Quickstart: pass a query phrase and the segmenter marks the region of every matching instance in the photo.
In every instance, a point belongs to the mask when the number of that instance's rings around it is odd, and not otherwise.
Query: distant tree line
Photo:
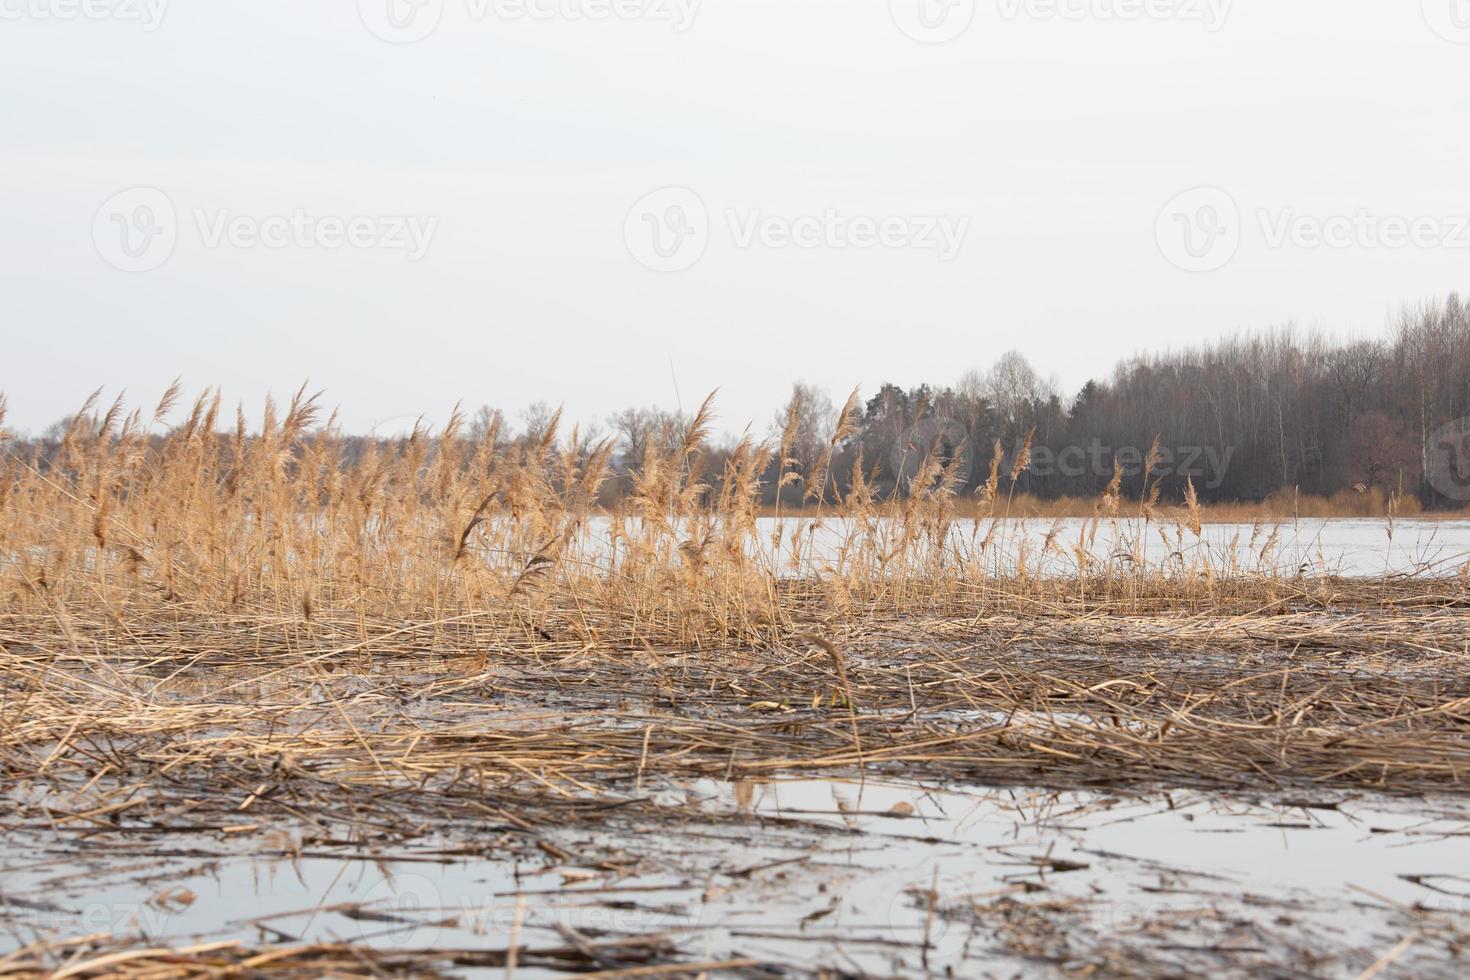
[[[1340,342],[1320,332],[1285,329],[1236,336],[1207,346],[1135,356],[1118,364],[1110,377],[1089,380],[1075,395],[1065,396],[1016,352],[1005,353],[987,370],[970,370],[950,386],[885,384],[840,406],[828,392],[800,381],[762,433],[773,449],[763,482],[767,502],[790,506],[837,500],[849,492],[858,473],[867,491],[882,500],[907,494],[926,457],[936,454],[957,493],[974,493],[998,472],[1002,491],[1046,498],[1098,496],[1120,473],[1123,493],[1136,498],[1155,482],[1163,495],[1177,499],[1190,481],[1204,502],[1259,501],[1284,490],[1317,495],[1370,491],[1416,497],[1424,506],[1464,506],[1470,495],[1445,494],[1445,480],[1433,478],[1447,427],[1470,416],[1470,307],[1453,294],[1448,300],[1405,311],[1383,339]],[[685,441],[690,417],[655,407],[627,409],[574,433],[552,406],[537,403],[515,425],[493,407],[455,417],[455,437],[492,443],[499,452],[566,451],[590,453],[599,441],[614,440],[613,475],[602,491],[607,504],[635,490],[640,469],[651,452]],[[9,438],[11,451],[44,467],[74,420],[66,418],[35,439]],[[736,445],[704,442],[700,447],[702,478],[714,485]],[[346,443],[348,460],[394,440],[329,432]],[[1453,451],[1470,449],[1467,438]]]
[[[1003,490],[1023,446],[1030,460],[1015,480],[1015,491],[1043,498],[1099,495],[1121,469],[1123,492],[1135,498],[1145,492],[1144,466],[1155,449],[1149,482],[1159,482],[1162,495],[1178,499],[1189,480],[1203,501],[1258,501],[1283,491],[1326,496],[1373,491],[1417,497],[1426,506],[1464,506],[1470,494],[1445,496],[1445,481],[1430,479],[1436,464],[1458,466],[1468,478],[1463,457],[1444,458],[1443,432],[1470,416],[1470,307],[1453,294],[1447,301],[1403,312],[1385,339],[1339,342],[1322,333],[1286,329],[1243,335],[1202,347],[1135,356],[1118,364],[1111,377],[1092,379],[1067,398],[1014,351],[1005,354],[987,371],[970,371],[949,387],[885,384],[863,402],[852,434],[834,454],[830,496],[845,492],[860,454],[867,480],[881,496],[904,494],[923,454],[965,455],[959,492],[974,492],[988,480],[997,451]],[[794,451],[803,466],[815,465],[840,414],[829,395],[798,383],[785,410],[778,412],[771,431],[778,434],[794,406],[801,419]],[[798,502],[802,488],[792,484],[781,491],[790,503]]]

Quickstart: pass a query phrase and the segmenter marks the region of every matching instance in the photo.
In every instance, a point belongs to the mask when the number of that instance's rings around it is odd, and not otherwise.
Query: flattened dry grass
[[[203,646],[194,630],[141,638],[127,654],[62,653],[49,644],[67,642],[54,627],[41,643],[30,626],[5,625],[8,724],[0,738],[0,761],[11,778],[43,777],[76,787],[104,777],[132,806],[185,793],[203,813],[228,799],[258,809],[298,782],[338,800],[371,800],[389,790],[398,815],[422,792],[425,808],[532,789],[569,800],[625,795],[650,772],[682,777],[747,778],[850,768],[997,783],[1168,783],[1282,790],[1365,787],[1388,792],[1458,791],[1470,767],[1470,693],[1463,684],[1470,620],[1430,590],[1377,588],[1356,602],[1271,615],[1065,613],[1032,609],[965,618],[891,617],[829,632],[840,659],[805,637],[773,646],[689,652],[659,647],[619,649],[526,637],[490,616],[383,631],[366,645],[351,638],[357,623],[315,624],[315,644],[280,626],[232,630]],[[70,640],[90,649],[116,641],[74,622]]]
[[[221,435],[217,393],[200,395],[183,423],[154,435],[179,398],[171,389],[146,425],[138,412],[85,405],[50,459],[5,458],[0,497],[0,750],[9,772],[98,771],[98,759],[76,755],[83,738],[127,739],[130,751],[103,766],[111,779],[330,757],[332,779],[389,785],[473,769],[478,784],[545,770],[577,782],[622,780],[655,766],[691,773],[853,765],[867,745],[866,763],[972,764],[975,776],[1097,771],[1228,780],[1250,772],[1401,786],[1459,784],[1462,707],[1455,684],[1464,649],[1464,582],[1283,578],[1268,570],[1275,529],[1259,526],[1250,550],[1262,567],[1217,566],[1200,543],[1201,509],[1191,492],[1179,511],[1158,506],[1155,492],[1134,507],[1175,549],[1154,566],[1142,551],[1094,555],[1097,533],[1122,511],[1117,477],[1076,541],[1051,533],[1035,555],[1013,546],[997,471],[960,519],[952,460],[927,459],[907,501],[881,511],[860,476],[836,516],[758,523],[761,473],[775,450],[783,480],[820,502],[848,418],[845,412],[823,458],[803,473],[784,448],[743,442],[720,473],[705,472],[711,400],[684,430],[659,433],[634,467],[634,496],[610,514],[595,504],[613,465],[613,447],[547,428],[535,439],[506,444],[494,429],[469,440],[457,412],[444,430],[354,449],[303,390],[251,434],[243,418]],[[604,710],[609,691],[655,705],[668,721],[619,727],[616,713],[596,732],[530,733],[482,718],[393,715],[393,692],[423,683],[416,696],[546,703],[573,716]],[[307,743],[289,745],[305,709],[318,709]],[[1073,567],[1073,575],[1036,574],[1042,560]],[[1395,664],[1433,660],[1409,677]],[[1249,665],[1291,654],[1269,672]]]

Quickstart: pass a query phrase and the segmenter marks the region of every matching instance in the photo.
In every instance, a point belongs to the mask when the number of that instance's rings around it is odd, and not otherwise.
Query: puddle
[[[82,843],[47,835],[11,836],[0,853],[0,887],[7,899],[0,950],[39,939],[107,932],[160,945],[233,938],[254,944],[349,941],[387,948],[507,949],[560,946],[567,926],[586,936],[668,934],[689,959],[755,958],[764,962],[894,975],[1011,973],[1060,959],[1105,963],[1111,951],[1185,970],[1243,971],[1296,956],[1312,957],[1314,976],[1355,976],[1413,931],[1418,938],[1395,961],[1418,975],[1456,975],[1449,937],[1470,910],[1470,810],[1458,802],[1344,797],[1311,806],[1272,805],[1196,791],[1134,796],[1034,790],[936,790],[877,781],[801,781],[645,785],[659,812],[609,818],[609,826],[552,833],[550,851],[499,846],[495,828],[462,827],[376,855],[311,846],[300,856],[256,856],[296,848],[282,830],[241,840],[108,834]],[[447,859],[432,852],[468,842],[506,858]]]

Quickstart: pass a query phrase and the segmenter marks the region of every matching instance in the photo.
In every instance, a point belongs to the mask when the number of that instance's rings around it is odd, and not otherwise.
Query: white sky
[[[592,421],[629,404],[676,404],[671,362],[686,409],[718,385],[723,428],[765,427],[795,377],[828,387],[839,401],[853,385],[947,383],[1014,346],[1071,390],[1128,354],[1291,321],[1355,334],[1380,332],[1399,307],[1470,285],[1470,158],[1470,43],[1470,1],[1396,0],[1146,0],[1165,17],[1109,18],[1119,0],[1058,0],[1068,17],[1043,0],[925,0],[933,17],[974,15],[969,27],[945,45],[920,44],[900,30],[888,0],[702,0],[685,31],[664,20],[665,0],[641,19],[579,17],[576,0],[529,0],[550,17],[517,17],[515,6],[476,16],[484,0],[444,0],[439,27],[416,44],[385,44],[363,22],[380,22],[388,0],[171,0],[153,31],[135,19],[163,0],[99,0],[92,16],[66,17],[80,0],[0,0],[0,387],[11,399],[11,426],[39,431],[101,385],[150,403],[176,374],[193,388],[215,383],[254,412],[266,390],[283,396],[308,377],[357,431],[420,414],[441,422],[456,399],[517,412],[533,401],[564,402],[569,416]],[[438,223],[421,260],[394,249],[211,246],[198,216],[260,218],[299,211],[315,217],[399,215]],[[829,209],[847,219],[969,219],[958,254],[944,262],[934,249],[741,246],[728,216],[821,214]],[[669,185],[695,190],[709,214],[707,250],[690,268],[670,273],[644,268],[624,234],[630,207]],[[161,189],[175,210],[177,245],[160,267],[130,274],[109,266],[93,218],[114,194],[140,185]],[[1198,186],[1220,186],[1239,208],[1238,251],[1221,269],[1191,274],[1170,263],[1168,201]],[[1286,211],[1310,222],[1357,214],[1436,220],[1416,246],[1380,248],[1372,222],[1336,248],[1269,241]],[[894,0],[906,24],[920,0]]]

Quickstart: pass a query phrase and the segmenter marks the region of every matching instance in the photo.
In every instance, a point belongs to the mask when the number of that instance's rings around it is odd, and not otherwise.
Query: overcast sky
[[[285,394],[309,377],[355,430],[400,429],[416,414],[441,422],[456,399],[517,412],[543,399],[589,421],[631,404],[691,405],[719,386],[722,428],[765,427],[795,377],[843,394],[854,385],[945,383],[1015,347],[1069,390],[1131,353],[1289,322],[1357,334],[1382,332],[1399,307],[1470,285],[1470,1],[1456,0],[668,0],[0,0],[0,388],[11,400],[11,426],[39,431],[100,386],[149,402],[178,374],[193,388],[215,383],[255,412],[265,391]]]

